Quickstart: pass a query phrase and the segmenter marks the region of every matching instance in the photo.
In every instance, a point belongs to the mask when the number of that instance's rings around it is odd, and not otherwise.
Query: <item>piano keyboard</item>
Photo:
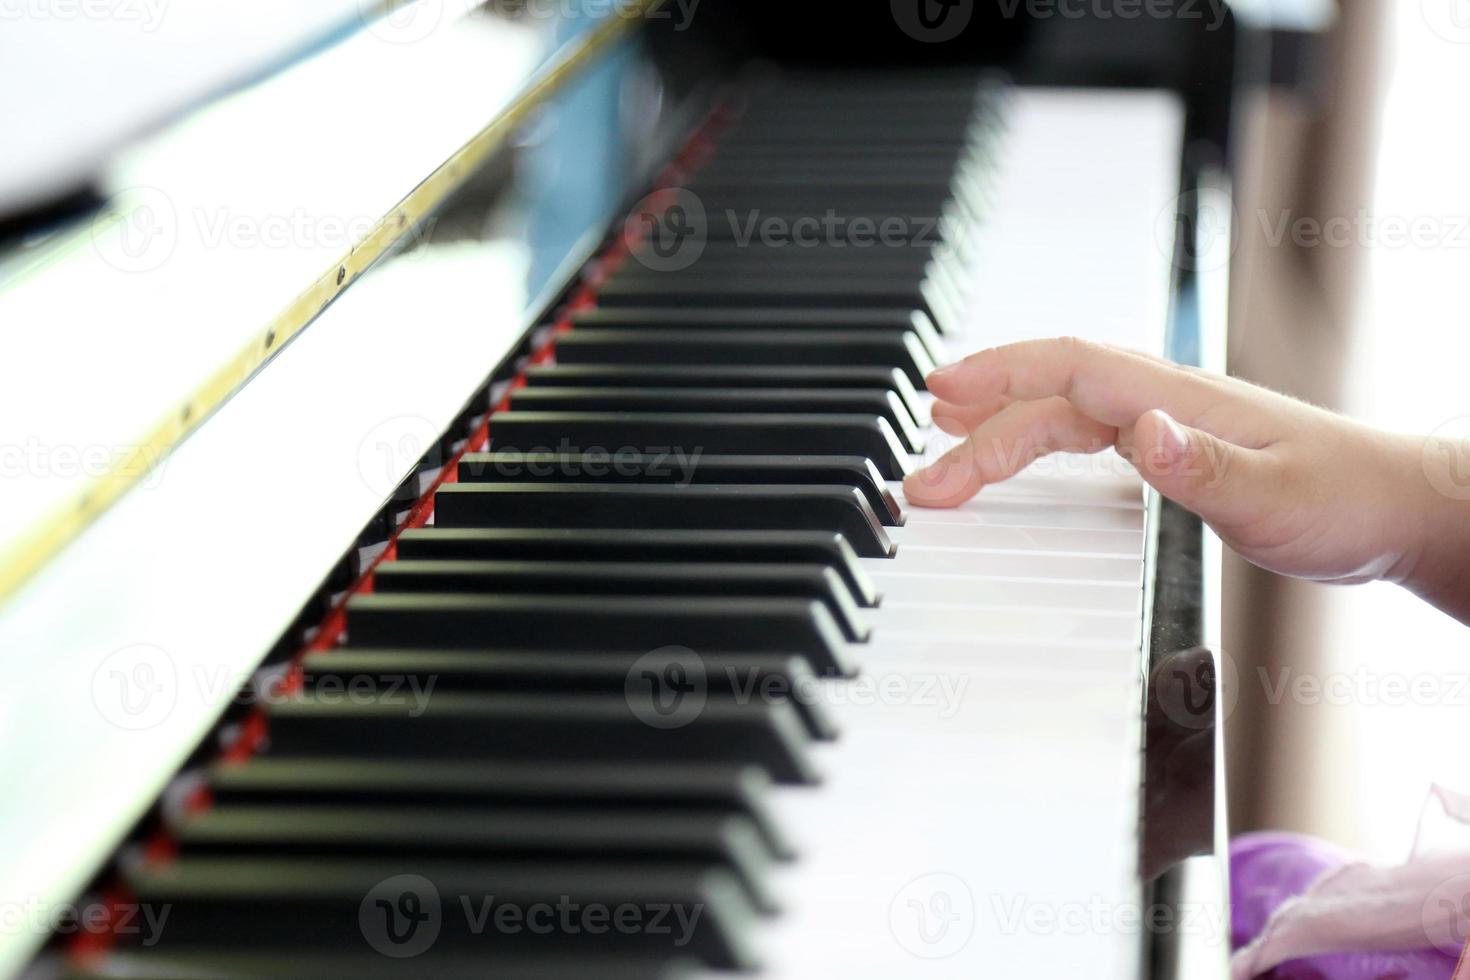
[[[348,598],[343,643],[303,657],[286,680],[291,691],[244,722],[234,752],[180,778],[166,836],[119,859],[119,896],[169,913],[155,943],[80,944],[70,968],[85,977],[675,977],[751,970],[764,977],[1137,976],[1144,943],[1136,928],[1140,681],[1148,525],[1142,484],[1111,456],[1049,459],[953,512],[907,508],[899,481],[948,442],[928,424],[924,373],[961,352],[1027,336],[1075,331],[1160,350],[1169,266],[1135,212],[1162,202],[1177,158],[1177,113],[1160,97],[1010,91],[969,78],[901,82],[819,74],[753,92],[669,210],[648,223],[650,239],[601,267],[593,303],[577,302],[490,422],[490,444],[463,455],[435,495],[431,525],[404,529],[367,590]],[[1102,126],[1092,185],[1115,195],[1086,209],[1062,184],[1079,163],[1058,150]],[[775,240],[807,218],[827,219],[813,244]],[[693,241],[671,240],[694,205],[704,213]],[[871,228],[901,239],[865,246]]]

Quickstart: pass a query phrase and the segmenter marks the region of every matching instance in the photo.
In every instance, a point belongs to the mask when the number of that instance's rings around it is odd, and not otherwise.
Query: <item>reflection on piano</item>
[[[1145,684],[1161,623],[1158,596],[1198,580],[1198,554],[1159,554],[1162,511],[1114,456],[1049,458],[953,512],[909,509],[898,480],[948,444],[927,420],[926,372],[969,349],[1069,332],[1162,353],[1178,280],[1174,236],[1185,109],[1167,92],[1015,86],[972,66],[874,71],[765,66],[738,74],[664,168],[576,268],[383,507],[261,667],[253,704],[228,712],[88,892],[113,913],[108,930],[58,930],[32,970],[77,977],[674,977],[737,970],[770,977],[1165,976],[1146,922],[1161,893],[1140,875]]]

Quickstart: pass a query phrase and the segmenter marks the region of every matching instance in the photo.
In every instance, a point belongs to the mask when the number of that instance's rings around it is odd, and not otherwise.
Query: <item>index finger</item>
[[[1002,396],[1027,401],[1061,396],[1092,419],[1114,426],[1129,426],[1148,410],[1159,409],[1188,424],[1233,395],[1229,389],[1209,377],[1143,354],[1068,337],[1015,343],[982,351],[928,375],[928,389],[942,400],[964,406],[987,402]]]

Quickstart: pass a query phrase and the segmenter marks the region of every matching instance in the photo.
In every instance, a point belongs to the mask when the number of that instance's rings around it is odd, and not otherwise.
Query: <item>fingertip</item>
[[[903,482],[903,492],[906,504],[921,508],[943,508],[954,506],[949,501],[949,496],[936,492],[934,488],[925,484],[923,480],[923,471],[908,475]]]
[[[960,362],[954,362],[936,368],[928,373],[925,377],[926,383],[942,383],[960,369],[963,363],[961,360]]]
[[[941,399],[946,397],[945,393],[950,390],[951,382],[961,365],[957,363],[936,369],[925,376],[925,387],[932,394]]]
[[[977,398],[986,396],[981,370],[989,351],[981,351],[930,372],[925,379],[927,389],[941,399],[959,404],[970,404]]]
[[[908,501],[918,506],[924,506],[925,490],[921,480],[922,469],[906,475],[902,482],[903,494]]]
[[[906,501],[915,506],[927,508],[952,508],[972,498],[982,486],[978,471],[974,466],[950,454],[919,470],[906,476],[903,481],[903,490]]]

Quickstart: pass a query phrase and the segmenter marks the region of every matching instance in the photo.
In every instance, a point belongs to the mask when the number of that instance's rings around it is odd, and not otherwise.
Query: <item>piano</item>
[[[1005,21],[969,49],[936,48],[884,12],[842,58],[803,48],[805,14],[764,35],[752,15],[712,3],[701,33],[650,20],[635,39],[585,34],[526,89],[551,108],[609,57],[628,59],[662,79],[617,209],[538,238],[555,267],[522,317],[492,327],[456,297],[457,331],[372,351],[372,374],[328,381],[375,289],[411,252],[349,277],[335,305],[169,452],[165,479],[124,496],[0,605],[0,643],[22,697],[7,701],[7,853],[0,868],[0,972],[29,978],[624,977],[1224,977],[1228,940],[1213,673],[1214,543],[1196,519],[1154,497],[1114,453],[1052,455],[953,511],[909,507],[901,479],[957,441],[929,424],[925,374],[972,349],[1066,333],[1209,363],[1218,355],[1222,265],[1204,260],[1197,213],[1229,189],[1200,140],[1226,145],[1219,106],[1168,86],[1035,79],[991,50],[1023,26]],[[409,301],[441,313],[452,305],[424,294],[468,273],[450,263],[448,277],[409,271]],[[430,213],[464,211],[466,174]],[[1182,780],[1167,764],[1192,737],[1192,775]],[[540,148],[570,153],[575,130]]]

